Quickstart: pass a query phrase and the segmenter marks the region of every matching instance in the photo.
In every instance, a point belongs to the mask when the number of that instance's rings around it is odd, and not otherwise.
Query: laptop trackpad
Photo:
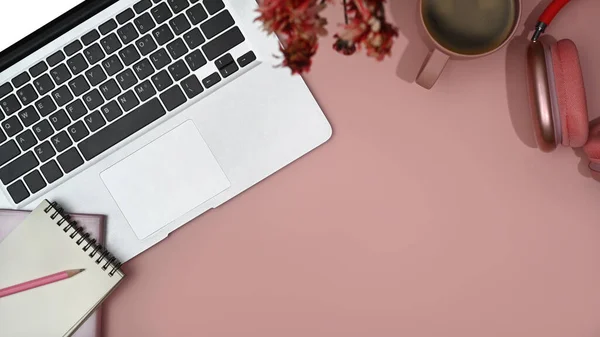
[[[101,177],[140,241],[148,237],[179,217],[215,196],[229,187],[230,183],[192,121],[187,121],[103,172]]]

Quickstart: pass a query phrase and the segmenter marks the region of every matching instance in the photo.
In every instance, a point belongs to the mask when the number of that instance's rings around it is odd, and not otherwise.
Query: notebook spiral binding
[[[89,233],[83,232],[83,227],[77,225],[76,221],[72,220],[70,215],[64,213],[64,210],[58,206],[57,202],[52,202],[49,206],[44,209],[45,213],[50,214],[50,218],[53,220],[57,220],[57,224],[72,239],[75,240],[78,235],[80,236],[75,243],[79,246],[86,244],[81,248],[85,252],[92,251],[87,255],[92,259],[96,258],[95,262],[104,270],[109,270],[108,275],[112,277],[118,271],[122,264],[121,262],[108,252],[108,250],[101,245],[96,243],[96,239],[90,238]],[[68,234],[71,229],[73,229],[71,233]],[[63,227],[64,223],[67,225]]]

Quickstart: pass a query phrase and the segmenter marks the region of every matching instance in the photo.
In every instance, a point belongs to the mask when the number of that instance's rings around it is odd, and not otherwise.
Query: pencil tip
[[[79,269],[79,272],[81,272],[85,271],[85,269]]]

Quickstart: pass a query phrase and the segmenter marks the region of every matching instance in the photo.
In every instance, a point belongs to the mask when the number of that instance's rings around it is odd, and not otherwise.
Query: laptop
[[[108,216],[106,241],[109,249],[122,261],[126,261],[163,240],[173,231],[203,213],[219,206],[327,141],[332,133],[330,125],[302,78],[291,75],[289,69],[278,67],[279,42],[275,36],[267,36],[256,21],[257,2],[246,0],[23,0],[2,2],[0,8],[4,14],[0,26],[0,208],[33,209],[44,199],[56,201],[71,212],[104,214]]]

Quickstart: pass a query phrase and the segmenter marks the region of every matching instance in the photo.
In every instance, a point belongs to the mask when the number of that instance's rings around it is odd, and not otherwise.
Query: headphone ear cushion
[[[589,139],[583,148],[590,161],[590,165],[589,165],[592,175],[595,179],[600,181],[600,124],[595,126],[591,128]]]
[[[552,61],[553,66],[557,98],[560,115],[562,132],[562,142],[563,146],[580,147],[586,143],[588,136],[588,119],[587,104],[582,72],[577,48],[573,41],[569,40],[561,40],[551,47]]]

